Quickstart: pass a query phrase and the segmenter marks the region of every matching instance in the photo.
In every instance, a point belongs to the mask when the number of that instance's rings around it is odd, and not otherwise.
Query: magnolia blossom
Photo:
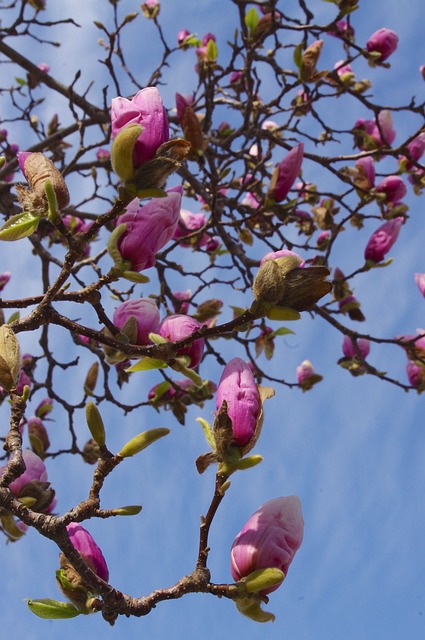
[[[368,183],[367,188],[372,188],[375,184],[375,167],[373,158],[370,156],[367,156],[360,158],[356,161],[355,165],[362,177],[366,178]]]
[[[200,329],[201,325],[198,321],[191,317],[183,314],[175,314],[165,318],[160,325],[158,333],[163,337],[172,342],[176,342],[186,338],[196,331]],[[188,356],[190,359],[190,367],[193,368],[199,364],[202,358],[205,344],[203,338],[198,338],[187,346],[178,349],[177,356]]]
[[[414,387],[418,389],[425,387],[425,366],[422,365],[411,360],[408,360],[406,367],[407,376],[410,384]]]
[[[396,134],[393,125],[391,113],[387,110],[382,110],[379,114],[377,120],[367,120],[361,119],[357,120],[354,126],[355,129],[362,131],[374,141],[376,145],[382,146],[385,145],[391,145],[395,138]],[[356,144],[362,149],[369,145],[365,145],[364,136],[356,136]]]
[[[379,53],[380,55],[379,61],[383,62],[388,59],[393,52],[397,49],[399,39],[397,34],[392,30],[385,28],[381,28],[372,34],[366,43],[366,47],[369,53]]]
[[[10,272],[5,272],[1,274],[0,275],[0,293],[2,292],[4,288],[10,280],[11,274]]]
[[[277,166],[274,171],[269,189],[268,195],[273,198],[276,202],[280,202],[286,197],[293,185],[301,168],[303,160],[304,144],[300,143],[290,151],[287,155]]]
[[[404,222],[403,217],[398,217],[386,222],[373,232],[365,248],[365,259],[370,260],[377,263],[383,260],[385,256],[397,240],[401,227]]]
[[[126,224],[127,228],[118,243],[118,249],[123,259],[131,262],[131,270],[138,272],[151,267],[155,264],[155,256],[172,238],[178,224],[183,189],[181,185],[167,190],[167,197],[153,199],[145,205],[140,207],[138,198],[131,201],[125,213],[118,218],[117,224]]]
[[[146,345],[150,343],[149,334],[158,332],[160,321],[159,311],[155,301],[149,298],[141,298],[139,299],[127,300],[116,309],[113,316],[114,325],[121,329],[128,321],[131,317],[135,319],[137,327],[137,337],[135,343],[139,345]]]
[[[229,362],[224,369],[217,389],[216,402],[216,408],[218,412],[225,400],[227,404],[227,413],[231,420],[233,437],[236,444],[242,446],[246,445],[251,439],[255,433],[257,423],[261,410],[261,402],[259,392],[251,369],[247,362],[237,357]]]
[[[231,573],[234,580],[238,581],[259,569],[272,568],[280,569],[286,575],[296,553],[302,543],[304,525],[300,502],[298,496],[289,496],[274,499],[264,504],[251,516],[233,542],[231,553]],[[275,586],[261,592],[262,596],[277,589],[279,585]]]
[[[104,557],[101,550],[87,530],[78,523],[73,522],[65,526],[71,542],[74,547],[86,561],[97,575],[98,577],[107,582],[109,577],[109,571]]]
[[[401,201],[406,194],[407,190],[406,186],[404,182],[400,176],[392,175],[388,176],[379,182],[376,188],[377,193],[381,193],[385,195],[385,201],[391,203],[396,203]]]
[[[22,474],[9,485],[9,487],[16,497],[20,497],[21,495],[25,495],[24,490],[27,484],[33,481],[43,482],[47,482],[47,470],[41,458],[32,451],[28,449],[29,450],[23,450],[22,454],[26,469],[23,474]],[[0,468],[0,474],[3,468],[4,467]]]
[[[364,338],[360,338],[354,342],[351,337],[345,335],[343,339],[342,349],[345,357],[350,358],[357,358],[357,353],[355,349],[355,345],[356,343],[362,357],[365,358],[369,354],[370,350],[370,341]]]
[[[112,98],[111,109],[111,126],[112,138],[116,137],[120,131],[130,124],[137,124],[142,126],[143,130],[140,134],[134,146],[133,153],[133,161],[136,168],[140,166],[153,158],[159,146],[169,140],[169,130],[168,117],[158,90],[154,87],[148,87],[141,90],[130,100],[123,97]]]
[[[315,371],[312,364],[309,360],[304,360],[296,369],[296,375],[298,384],[303,385],[313,376],[315,375]]]

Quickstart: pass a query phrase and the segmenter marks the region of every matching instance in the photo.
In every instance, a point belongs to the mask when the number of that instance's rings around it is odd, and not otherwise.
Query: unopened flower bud
[[[0,383],[3,388],[9,391],[17,385],[21,366],[21,362],[19,344],[15,334],[9,326],[5,324],[0,327]]]
[[[69,193],[64,179],[62,175],[53,163],[41,153],[37,152],[22,152],[18,154],[18,159],[21,169],[25,176],[29,185],[30,189],[18,185],[16,188],[20,202],[24,210],[28,211],[41,215],[46,214],[49,208],[46,193],[46,181],[49,181],[56,197],[58,208],[61,209],[65,207],[69,204]]]

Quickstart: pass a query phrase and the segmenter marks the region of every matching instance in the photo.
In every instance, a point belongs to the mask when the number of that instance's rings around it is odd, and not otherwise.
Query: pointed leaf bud
[[[45,599],[27,600],[27,604],[30,611],[39,617],[45,619],[66,619],[73,618],[83,613],[77,609],[73,604],[62,602],[47,598]]]
[[[92,402],[88,402],[86,406],[86,420],[91,434],[93,438],[100,447],[105,447],[106,437],[104,425],[101,415],[96,405]]]
[[[18,340],[12,329],[7,325],[2,325],[0,328],[0,384],[8,391],[15,387],[17,383],[21,367],[21,360]]]
[[[117,455],[123,458],[130,457],[138,453],[152,444],[161,438],[169,434],[170,430],[166,428],[155,428],[141,433],[126,443],[119,453]]]

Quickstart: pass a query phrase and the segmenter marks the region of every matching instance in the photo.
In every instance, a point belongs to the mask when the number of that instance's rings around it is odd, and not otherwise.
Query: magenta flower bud
[[[366,44],[366,47],[369,53],[377,53],[382,54],[378,61],[382,62],[386,61],[397,48],[399,39],[397,34],[392,30],[385,28],[381,28],[371,35]]]
[[[203,46],[206,46],[210,40],[216,41],[216,37],[213,33],[209,32],[203,36],[202,43]]]
[[[353,72],[350,64],[344,64],[344,60],[342,60],[335,63],[334,68],[336,70],[337,74],[339,77],[343,76],[347,74],[353,74]]]
[[[273,198],[276,202],[280,202],[287,196],[297,177],[302,165],[304,148],[303,143],[300,143],[290,151],[287,155],[277,166],[274,171],[270,185],[268,195]]]
[[[176,313],[187,314],[192,296],[192,291],[189,289],[185,291],[179,291],[173,292],[173,296],[178,301],[173,303],[174,309]]]
[[[21,170],[24,176],[26,177],[25,171],[24,168],[26,160],[28,156],[32,155],[32,152],[28,152],[22,151],[17,154],[18,163]]]
[[[99,578],[107,582],[109,577],[109,573],[107,565],[101,550],[87,530],[78,523],[73,522],[65,526],[71,542],[74,547],[81,555],[89,565]]]
[[[381,181],[380,181],[376,188],[377,193],[381,193],[385,195],[385,202],[395,203],[400,202],[406,194],[407,190],[406,186],[404,182],[400,177],[395,175],[388,176]]]
[[[24,494],[24,490],[27,484],[33,481],[42,482],[47,482],[47,472],[44,464],[40,457],[30,450],[23,450],[22,455],[26,468],[23,474],[13,481],[9,486],[10,489],[16,497],[19,497]]]
[[[11,274],[10,272],[5,272],[1,274],[0,275],[0,292],[2,292],[4,288],[10,280]]]
[[[419,364],[411,360],[408,360],[406,367],[407,376],[410,384],[414,387],[418,389],[425,387],[425,368]]]
[[[50,66],[46,63],[41,63],[37,65],[38,69],[40,70],[44,73],[48,73],[50,70]]]
[[[342,349],[345,357],[353,359],[357,357],[357,355],[353,341],[349,336],[345,335],[343,339]],[[356,342],[361,355],[364,358],[366,358],[370,351],[370,341],[367,339],[359,338]]]
[[[423,297],[425,297],[425,274],[423,273],[416,273],[414,277],[415,277],[415,281]]]
[[[379,113],[378,120],[378,124],[374,119],[373,121],[361,119],[357,120],[354,128],[365,132],[369,136],[380,146],[385,145],[391,145],[395,138],[396,134],[393,125],[391,113],[387,110],[384,110]],[[361,136],[356,139],[356,143],[361,149],[365,148],[364,141]]]
[[[229,362],[224,369],[217,389],[216,400],[216,408],[218,412],[225,400],[227,404],[227,413],[232,423],[232,431],[234,440],[236,444],[242,447],[248,443],[255,434],[257,422],[261,411],[261,401],[257,385],[250,367],[245,361],[240,358],[236,357]]]
[[[400,167],[402,163],[405,165],[405,169],[409,171],[413,169],[415,166],[412,161],[418,162],[421,158],[425,151],[425,132],[422,132],[411,141],[407,146],[409,153],[408,159],[403,156],[399,157],[399,161]]]
[[[339,37],[345,37],[349,39],[353,39],[355,34],[354,28],[345,20],[341,19],[335,23],[337,30],[335,31],[327,31],[328,35]]]
[[[186,338],[196,331],[200,329],[201,324],[191,317],[183,314],[175,314],[165,318],[160,325],[158,333],[163,337],[172,342],[176,342]],[[190,367],[195,368],[200,362],[202,358],[204,350],[204,339],[198,338],[189,345],[178,349],[177,356],[188,356],[190,359]]]
[[[403,217],[398,217],[386,222],[373,232],[365,248],[365,259],[370,260],[377,263],[383,260],[385,256],[397,240],[401,227],[404,222]]]
[[[175,96],[177,115],[178,120],[181,125],[183,115],[187,106],[192,107],[194,103],[193,95],[183,95],[179,93],[176,93]]]
[[[183,45],[185,41],[191,34],[191,33],[189,30],[185,29],[181,30],[180,30],[177,35],[177,42],[179,46]]]
[[[25,371],[24,369],[21,369],[19,376],[18,382],[16,386],[16,392],[18,395],[22,395],[25,386],[28,386],[30,389],[32,385],[32,381],[31,379]]]
[[[318,236],[316,242],[317,248],[321,250],[324,250],[328,247],[331,236],[330,231],[326,230],[323,230]]]
[[[141,90],[130,100],[123,97],[112,98],[111,111],[111,126],[112,138],[115,138],[120,131],[129,124],[137,124],[144,127],[133,149],[133,161],[136,168],[144,164],[153,158],[159,146],[169,140],[169,133],[168,117],[158,90],[154,87],[148,87]]]
[[[368,182],[368,187],[370,188],[374,187],[375,183],[375,167],[373,158],[370,156],[367,156],[360,158],[356,161],[355,165],[366,178]]]
[[[103,148],[99,148],[96,152],[96,159],[99,161],[106,161],[110,159],[111,155],[110,151],[107,149]]]
[[[233,542],[231,553],[231,573],[234,580],[238,581],[255,571],[267,568],[278,568],[286,575],[297,551],[302,544],[304,525],[300,501],[297,496],[289,496],[274,499],[264,504],[251,516]],[[259,595],[266,595],[277,589],[281,585],[277,585],[264,591]]]
[[[140,208],[138,199],[133,200],[127,207],[126,212],[118,218],[117,224],[126,224],[127,228],[118,243],[118,249],[123,259],[131,262],[131,270],[138,272],[151,267],[155,264],[155,256],[172,238],[178,224],[183,189],[181,185],[167,190],[167,197],[153,199],[147,204]]]
[[[122,329],[131,316],[135,319],[137,326],[137,336],[135,344],[144,346],[151,343],[149,336],[150,333],[158,333],[160,322],[160,317],[158,308],[154,300],[147,298],[128,300],[120,305],[115,311],[113,315],[113,322],[116,327]]]

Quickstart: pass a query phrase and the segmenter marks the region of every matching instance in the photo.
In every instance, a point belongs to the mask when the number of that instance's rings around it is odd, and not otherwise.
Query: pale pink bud
[[[173,240],[180,240],[180,245],[184,247],[190,247],[194,240],[189,239],[184,242],[184,238],[198,231],[207,224],[207,217],[202,213],[193,213],[185,209],[181,209],[177,224],[173,236]]]
[[[176,314],[167,317],[161,322],[158,333],[163,337],[172,342],[177,342],[186,338],[196,331],[200,329],[201,325],[192,317],[182,314]],[[190,367],[195,368],[200,362],[202,358],[204,350],[204,339],[199,338],[187,346],[178,349],[177,356],[189,356],[190,360]]]
[[[425,387],[425,367],[409,359],[406,366],[406,370],[409,382],[412,386],[416,388],[420,388]]]
[[[280,202],[287,196],[295,181],[301,168],[303,160],[304,144],[300,143],[290,151],[284,159],[277,166],[273,174],[268,195],[273,198],[276,202]]]
[[[350,358],[356,358],[357,354],[355,348],[352,338],[346,335],[345,335],[343,339],[342,349],[345,357]],[[369,339],[359,338],[356,342],[361,355],[364,358],[366,358],[370,351],[370,342]]]
[[[381,28],[371,35],[366,44],[366,47],[369,53],[380,53],[381,55],[378,61],[383,62],[388,59],[393,52],[397,49],[399,39],[397,34],[392,30],[385,28]]]
[[[186,29],[183,29],[179,31],[177,35],[177,42],[179,46],[183,45],[185,41],[191,34],[191,32],[190,31]]]
[[[99,161],[106,161],[110,159],[111,155],[110,151],[107,149],[103,148],[99,148],[96,152],[96,159]]]
[[[173,303],[175,312],[178,313],[187,314],[192,296],[192,291],[189,289],[185,291],[177,291],[173,292],[174,298],[178,301]]]
[[[303,385],[314,375],[315,375],[315,371],[312,364],[309,360],[304,360],[296,369],[296,375],[298,384]]]
[[[115,311],[113,317],[114,325],[120,329],[123,328],[130,317],[134,317],[137,325],[137,333],[136,344],[141,345],[145,345],[150,344],[149,333],[157,333],[159,329],[160,319],[159,311],[155,301],[149,298],[141,298],[139,299],[128,300],[120,305]]]
[[[246,445],[251,439],[255,433],[257,423],[261,409],[261,402],[259,392],[253,375],[251,369],[248,364],[240,358],[236,357],[229,362],[224,369],[217,389],[216,402],[216,406],[217,412],[221,407],[225,400],[227,404],[227,413],[231,420],[233,437],[236,444],[240,446]]]
[[[398,217],[386,222],[373,232],[365,248],[365,259],[373,261],[377,263],[383,260],[385,256],[397,240],[401,227],[404,222],[403,217]]]
[[[291,257],[295,258],[299,260],[299,265],[300,267],[304,266],[305,262],[300,255],[294,252],[289,250],[282,249],[277,251],[268,253],[264,255],[260,262],[260,267],[266,260],[275,260],[281,258],[287,257]]]
[[[425,297],[425,273],[416,273],[415,276],[415,281],[423,297]]]
[[[373,158],[370,156],[367,156],[360,158],[356,161],[355,165],[357,168],[361,167],[366,177],[369,184],[369,188],[372,188],[375,184],[375,167]]]
[[[87,562],[99,578],[107,582],[109,577],[109,571],[104,557],[101,550],[87,530],[82,527],[79,523],[72,522],[66,526],[66,529],[72,544],[75,548]]]
[[[127,207],[126,212],[118,218],[117,224],[125,223],[128,227],[118,242],[118,249],[123,259],[131,262],[131,270],[138,272],[151,267],[155,264],[155,256],[171,239],[176,229],[179,218],[181,201],[183,192],[182,186],[168,189],[166,197],[153,199],[145,205],[140,208],[138,199],[133,200]]]
[[[130,100],[123,97],[112,98],[111,111],[111,126],[112,138],[115,138],[122,129],[130,124],[137,124],[143,126],[143,130],[134,146],[133,153],[133,161],[136,168],[151,160],[154,156],[159,146],[169,140],[169,132],[168,117],[158,90],[154,87],[148,87],[141,90]]]
[[[238,581],[255,571],[267,568],[278,568],[286,575],[297,551],[302,544],[304,525],[300,501],[297,496],[289,496],[274,499],[264,504],[251,516],[233,542],[231,553],[231,573],[234,580]],[[279,584],[271,588],[263,591],[260,595],[265,595],[277,589]]]

